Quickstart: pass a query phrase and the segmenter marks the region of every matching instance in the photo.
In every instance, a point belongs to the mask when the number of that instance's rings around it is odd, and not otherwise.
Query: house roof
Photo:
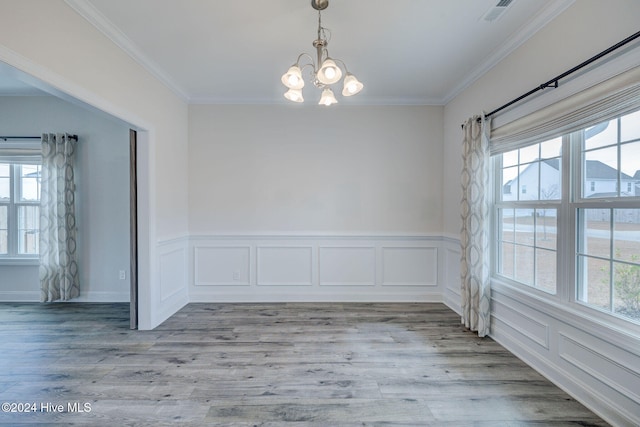
[[[559,170],[559,160],[558,158],[554,158],[552,159],[547,159],[543,160],[543,163],[545,163],[557,170]]]
[[[586,160],[586,179],[610,179],[614,180],[617,179],[617,170],[599,161],[595,160]],[[625,173],[621,173],[621,179],[626,180],[632,180],[633,178]]]
[[[617,170],[598,160],[586,160],[586,180],[595,179],[602,179],[613,180],[617,179]],[[559,159],[557,158],[543,160],[542,162],[547,164],[557,170],[559,170]],[[621,173],[621,180],[627,180],[640,179],[640,170],[635,173],[634,178],[624,173]]]
[[[586,165],[587,173],[586,180],[617,180],[617,170],[598,160],[587,160]],[[559,171],[560,159],[556,158],[551,159],[543,159],[540,163],[545,163],[554,169]],[[621,173],[621,180],[640,180],[640,169],[632,177],[624,173]],[[611,197],[618,194],[616,193],[597,193],[590,196],[591,197]],[[519,176],[506,182],[503,186],[503,190],[508,188],[515,182],[517,182]],[[520,175],[526,171],[534,163],[531,163],[524,169]]]

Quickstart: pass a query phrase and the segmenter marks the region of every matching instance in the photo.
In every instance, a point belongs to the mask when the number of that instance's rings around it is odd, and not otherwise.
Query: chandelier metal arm
[[[307,53],[301,53],[298,57],[295,64],[299,66],[301,58],[303,57],[307,57],[309,60],[315,71],[315,65],[313,57]],[[308,65],[310,64],[305,64],[303,67]]]

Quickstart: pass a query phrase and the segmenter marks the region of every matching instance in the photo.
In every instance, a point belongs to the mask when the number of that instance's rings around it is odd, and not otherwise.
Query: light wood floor
[[[189,304],[154,331],[129,331],[127,304],[0,304],[0,402],[35,403],[37,413],[0,413],[0,424],[81,425],[122,426],[126,425],[315,426],[602,426],[607,424],[489,338],[480,339],[460,326],[459,316],[441,304]],[[53,412],[56,405],[63,405],[67,411],[69,403],[85,409],[84,402],[89,404],[91,412]]]

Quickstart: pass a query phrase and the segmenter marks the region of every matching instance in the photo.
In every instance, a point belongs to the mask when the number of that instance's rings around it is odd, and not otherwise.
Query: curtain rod
[[[559,80],[581,69],[625,45],[640,37],[640,31],[639,31],[583,62],[535,88],[492,111],[485,115],[485,118],[493,115],[528,97],[537,92],[550,87],[554,88],[558,88]],[[481,121],[480,117],[477,121]]]
[[[0,140],[8,141],[9,140],[41,140],[41,136],[0,136]],[[75,135],[70,135],[69,138],[77,141],[79,136]]]

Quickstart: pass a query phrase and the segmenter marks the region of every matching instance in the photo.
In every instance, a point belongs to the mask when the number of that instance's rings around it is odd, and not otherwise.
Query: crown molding
[[[473,70],[452,90],[442,99],[442,104],[446,105],[476,81],[491,70],[491,69],[519,47],[573,4],[576,0],[555,0],[552,4],[536,15],[506,42],[493,52],[484,62],[480,64]]]
[[[154,62],[147,57],[125,34],[110,21],[94,6],[88,0],[64,0],[66,4],[75,11],[131,57],[135,61],[184,101],[188,103],[190,99],[186,91],[174,82],[171,77]]]
[[[534,17],[505,43],[493,52],[487,59],[468,74],[464,79],[442,98],[388,98],[384,97],[370,98],[365,97],[349,105],[409,105],[442,106],[447,104],[484,75],[575,2],[575,0],[555,0],[546,8]],[[249,99],[241,101],[223,97],[195,97],[191,98],[185,90],[177,84],[173,80],[161,67],[147,57],[130,39],[87,0],[64,0],[68,5],[125,52],[133,59],[185,102],[189,104],[210,105],[265,105],[274,104],[274,99]]]
[[[341,106],[438,106],[444,106],[445,104],[441,98],[412,98],[378,97],[365,97],[367,96],[356,99],[350,99],[347,101],[340,101],[332,107]],[[240,100],[236,98],[212,97],[193,97],[189,99],[189,105],[282,105],[295,106],[290,102],[281,97],[273,98],[252,98]],[[309,102],[303,104],[299,104],[300,107],[307,106],[317,106],[317,103]]]

